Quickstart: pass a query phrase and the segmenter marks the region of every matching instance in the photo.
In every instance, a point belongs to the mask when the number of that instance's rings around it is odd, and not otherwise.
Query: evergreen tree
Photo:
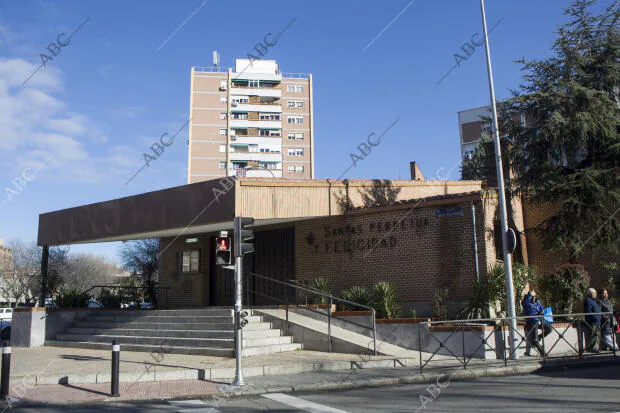
[[[577,0],[564,11],[570,21],[560,27],[552,49],[554,55],[544,60],[520,60],[524,73],[524,82],[509,100],[500,104],[500,130],[514,140],[507,154],[513,174],[512,187],[527,199],[538,202],[552,203],[556,206],[555,213],[536,228],[548,248],[570,252],[571,261],[575,261],[585,246],[617,250],[620,195],[618,174],[620,145],[618,132],[620,128],[619,63],[620,34],[618,27],[619,10],[616,2],[595,16],[596,0]],[[525,124],[514,119],[525,118]]]

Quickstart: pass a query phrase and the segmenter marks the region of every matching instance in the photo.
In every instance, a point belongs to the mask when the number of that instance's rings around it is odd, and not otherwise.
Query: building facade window
[[[226,145],[219,145],[219,152],[223,153],[226,152]]]
[[[233,97],[232,99],[232,103],[236,104],[240,104],[249,103],[249,97],[242,96],[244,97]]]
[[[287,92],[303,92],[304,89],[302,85],[287,85]]]
[[[295,133],[289,132],[287,137],[289,141],[290,140],[303,140],[304,138],[304,134],[302,133]]]
[[[260,83],[259,85],[259,80],[249,80],[248,82],[248,86],[251,87],[259,87]]]
[[[289,164],[287,167],[288,172],[292,172],[297,173],[302,172],[304,171],[304,167],[301,165],[299,165]]]
[[[280,114],[274,114],[264,113],[260,113],[259,115],[259,119],[262,120],[272,120],[277,121],[281,120],[281,118]]]
[[[303,108],[304,106],[304,102],[302,101],[295,101],[289,100],[287,105],[289,109],[290,108]]]
[[[227,134],[227,129],[225,128],[220,128],[219,132],[220,136],[226,136]]]
[[[227,101],[227,96],[223,95],[225,96],[220,96],[220,102],[223,103],[227,103],[228,99]]]
[[[233,113],[232,116],[233,119],[237,119],[244,120],[248,118],[248,114],[246,113]]]
[[[186,273],[191,272],[199,272],[199,266],[200,250],[196,249],[192,250],[184,250],[182,253],[182,272]]]
[[[226,167],[226,162],[224,161],[219,161],[218,166],[219,169],[225,169]]]
[[[287,123],[292,124],[303,124],[304,122],[304,118],[302,117],[295,117],[289,116],[287,119]]]
[[[227,113],[223,112],[225,113],[220,113],[220,120],[226,120],[227,118]]]
[[[304,149],[300,148],[288,148],[288,150],[287,152],[289,156],[303,156],[304,154]]]

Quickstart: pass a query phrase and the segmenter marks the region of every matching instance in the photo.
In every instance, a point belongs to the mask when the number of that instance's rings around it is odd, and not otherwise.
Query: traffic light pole
[[[234,315],[235,337],[235,346],[236,368],[235,379],[232,385],[239,386],[246,384],[243,379],[241,363],[242,347],[242,331],[241,322],[242,300],[242,256],[235,256],[235,294]]]

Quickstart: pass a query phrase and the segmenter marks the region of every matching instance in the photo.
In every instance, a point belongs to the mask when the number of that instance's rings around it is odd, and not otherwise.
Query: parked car
[[[96,300],[91,299],[87,301],[89,302],[88,303],[87,307],[90,308],[104,308],[104,306]]]
[[[6,340],[10,340],[11,332],[11,327],[12,321],[8,320],[0,320],[0,340],[4,341]]]
[[[12,320],[13,308],[0,308],[0,320]]]

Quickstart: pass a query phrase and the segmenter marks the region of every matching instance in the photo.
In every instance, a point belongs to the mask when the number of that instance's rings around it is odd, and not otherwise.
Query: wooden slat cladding
[[[274,181],[268,182],[248,179],[240,182],[240,194],[241,203],[240,208],[242,216],[251,216],[257,219],[308,217],[343,214],[338,201],[344,198],[347,190],[341,181],[329,182],[325,180],[302,180]],[[482,187],[482,181],[392,181],[393,188],[401,188],[396,200],[408,200],[436,196],[480,191]],[[355,207],[363,205],[361,193],[364,189],[365,184],[367,188],[373,184],[369,181],[352,181],[349,186],[349,198]]]

